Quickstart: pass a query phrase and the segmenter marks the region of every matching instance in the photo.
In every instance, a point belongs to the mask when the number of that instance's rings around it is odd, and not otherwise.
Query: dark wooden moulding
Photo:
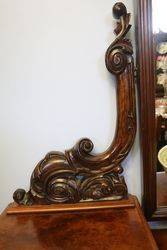
[[[143,192],[143,203],[145,215],[148,220],[150,220],[156,209],[156,160],[155,156],[156,148],[155,140],[156,136],[155,123],[155,85],[154,62],[153,40],[152,23],[152,0],[138,0],[138,21],[137,19],[138,26],[138,31],[137,38],[139,42],[138,45],[138,55],[139,73],[139,77],[140,109],[140,114],[141,144],[143,163],[143,185],[144,183]]]
[[[155,114],[155,82],[156,77],[155,60],[155,43],[153,34],[152,15],[152,0],[138,0],[138,18],[137,22],[138,26],[138,32],[137,36],[138,44],[138,53],[139,75],[140,108],[141,147],[142,151],[143,165],[143,193],[143,202],[144,212],[146,217],[148,221],[155,220],[167,220],[167,206],[158,206],[157,201],[157,174],[156,176],[157,168],[157,151]]]
[[[125,158],[129,152],[133,144],[136,131],[136,120],[135,97],[134,74],[133,49],[130,41],[125,37],[130,28],[130,14],[128,13],[124,4],[119,2],[114,5],[113,10],[114,17],[118,20],[115,32],[117,36],[115,40],[109,47],[106,53],[105,58],[106,66],[110,73],[116,75],[117,83],[117,103],[118,109],[117,128],[115,138],[113,142],[105,152],[95,155],[90,152],[93,150],[93,142],[87,138],[80,139],[73,148],[62,153],[60,152],[50,152],[36,166],[32,174],[30,182],[30,188],[28,192],[22,189],[16,190],[13,195],[14,201],[22,207],[28,206],[32,208],[39,205],[47,205],[61,203],[67,203],[72,204],[85,201],[100,200],[108,199],[117,200],[127,197],[127,187],[122,174],[123,170],[121,163]]]

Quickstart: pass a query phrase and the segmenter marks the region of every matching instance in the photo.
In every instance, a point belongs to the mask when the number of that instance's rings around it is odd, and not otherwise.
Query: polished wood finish
[[[30,188],[28,192],[22,189],[15,190],[13,197],[16,202],[21,205],[56,204],[57,203],[76,203],[85,200],[94,200],[103,199],[107,197],[111,199],[119,199],[127,197],[127,187],[122,175],[123,169],[121,164],[129,152],[133,144],[136,131],[135,89],[134,84],[134,64],[132,55],[133,53],[131,42],[125,37],[130,28],[130,15],[123,4],[119,2],[114,5],[113,10],[114,17],[118,20],[115,32],[117,36],[114,42],[108,48],[105,58],[106,66],[110,73],[115,74],[118,84],[118,98],[117,102],[118,106],[118,117],[116,135],[114,140],[110,147],[103,153],[96,155],[92,155],[93,143],[90,139],[85,138],[80,140],[72,149],[65,151],[65,153],[57,152],[49,152],[44,159],[38,163],[33,172],[31,177]]]
[[[142,155],[143,157],[143,174],[144,182],[143,180],[144,187],[143,204],[145,215],[148,220],[157,220],[161,218],[167,219],[167,208],[162,208],[157,206],[157,181],[156,179],[157,161],[156,123],[155,120],[155,67],[155,55],[156,57],[154,46],[152,24],[152,0],[139,0],[138,3],[138,53],[139,75],[140,108],[141,140]]]
[[[35,250],[52,249],[56,250],[60,249],[77,250],[93,249],[106,250],[110,249],[115,250],[121,249],[122,250],[136,249],[148,250],[157,249],[157,247],[146,221],[143,216],[136,198],[131,196],[129,199],[133,206],[129,207],[122,207],[122,201],[111,201],[111,208],[101,208],[95,211],[90,210],[70,212],[63,212],[48,214],[24,214],[7,215],[5,210],[0,217],[0,249],[11,250],[28,250],[30,249]],[[115,202],[118,204],[120,202],[121,206],[116,209],[114,207]]]

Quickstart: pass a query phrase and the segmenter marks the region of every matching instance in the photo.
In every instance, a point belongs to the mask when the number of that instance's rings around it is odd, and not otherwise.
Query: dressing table
[[[101,203],[100,201],[89,204],[85,203],[83,209],[81,205],[68,207],[63,211],[56,212],[54,211],[41,211],[37,213],[31,213],[25,210],[23,214],[7,214],[8,207],[1,216],[0,221],[0,249],[11,250],[26,250],[61,249],[65,250],[106,249],[120,250],[129,249],[140,249],[144,250],[158,249],[156,245],[147,223],[143,216],[142,212],[137,200],[134,196],[129,196],[128,198],[120,201],[106,201]],[[61,209],[58,205],[57,209]]]
[[[134,76],[133,50],[131,42],[125,37],[131,27],[130,22],[130,16],[123,3],[116,3],[113,8],[114,17],[118,20],[115,32],[117,36],[115,40],[109,47],[106,53],[105,59],[107,70],[116,76],[117,82],[117,99],[118,111],[117,128],[115,138],[110,147],[103,153],[95,155],[92,153],[93,147],[93,142],[87,138],[81,139],[72,149],[68,150],[63,153],[54,151],[49,153],[38,163],[33,172],[31,177],[29,190],[17,189],[13,195],[14,202],[7,207],[0,217],[0,249],[11,250],[22,250],[63,249],[72,250],[79,249],[83,250],[90,249],[141,249],[145,250],[158,249],[147,223],[143,215],[139,204],[136,197],[128,194],[128,190],[123,175],[123,168],[121,164],[128,154],[133,144],[136,131],[135,85]]]

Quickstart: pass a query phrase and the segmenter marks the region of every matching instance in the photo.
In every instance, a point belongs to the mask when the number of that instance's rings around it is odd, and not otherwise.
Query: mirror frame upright
[[[13,197],[14,201],[21,207],[25,206],[29,206],[64,204],[72,204],[87,201],[110,199],[115,200],[126,199],[128,196],[128,190],[122,174],[123,170],[121,164],[129,152],[134,142],[136,131],[136,119],[135,90],[134,71],[133,48],[130,40],[125,37],[131,28],[130,21],[131,14],[127,12],[126,6],[123,3],[119,2],[113,6],[113,14],[115,19],[117,19],[115,31],[116,37],[107,50],[105,57],[106,66],[109,72],[115,75],[118,84],[117,93],[117,99],[118,113],[116,133],[113,141],[109,147],[103,152],[95,155],[92,151],[94,146],[92,141],[87,138],[80,139],[71,149],[67,150],[63,153],[58,151],[49,152],[35,167],[30,179],[30,187],[28,191],[19,188],[14,192]]]
[[[139,67],[139,91],[140,113],[140,124],[141,140],[141,144],[143,163],[143,204],[144,212],[146,217],[148,221],[167,219],[167,207],[157,207],[156,178],[156,144],[155,137],[156,139],[155,116],[155,58],[153,38],[152,23],[152,0],[138,0],[137,35],[138,42],[137,55],[137,59]]]

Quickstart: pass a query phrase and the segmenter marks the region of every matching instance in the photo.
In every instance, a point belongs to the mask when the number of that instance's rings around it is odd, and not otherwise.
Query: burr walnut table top
[[[106,201],[101,202],[102,206],[98,205],[98,209],[94,208],[90,209],[90,203],[84,204],[85,208],[78,210],[61,211],[58,212],[54,211],[54,208],[49,211],[44,211],[43,206],[41,212],[38,207],[36,213],[7,214],[8,207],[0,217],[0,249],[7,250],[41,250],[46,249],[71,250],[80,249],[78,250],[99,249],[119,249],[123,250],[126,249],[147,249],[145,250],[158,249],[155,243],[150,230],[143,216],[136,198],[133,196],[129,196],[128,200],[120,201]],[[104,205],[106,203],[106,208]]]

